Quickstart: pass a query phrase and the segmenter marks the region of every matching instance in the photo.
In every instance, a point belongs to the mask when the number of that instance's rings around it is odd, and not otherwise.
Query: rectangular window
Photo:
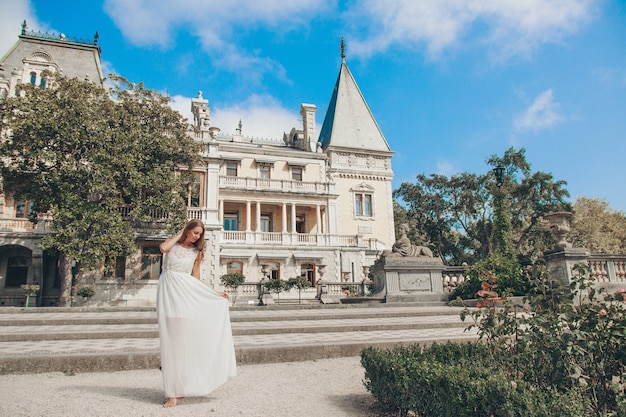
[[[203,193],[204,173],[198,172],[191,172],[193,173],[186,172],[187,175],[191,175],[191,182],[189,186],[186,198],[187,203],[187,207],[202,207],[204,203]]]
[[[102,273],[102,278],[106,279],[108,278],[112,278],[125,279],[125,272],[126,256],[111,255],[105,257]]]
[[[303,177],[303,172],[302,167],[298,167],[294,166],[291,168],[292,180],[297,181],[302,181]]]
[[[234,162],[227,162],[226,165],[226,175],[235,177],[238,176],[238,163]]]
[[[372,215],[372,194],[357,193],[354,195],[355,199],[355,212],[356,216],[371,217]]]
[[[267,164],[260,164],[259,169],[259,175],[260,179],[269,180],[271,177],[271,165]]]
[[[224,213],[223,229],[226,231],[237,231],[238,229],[238,217],[237,213]]]
[[[162,254],[158,246],[146,246],[142,248],[141,269],[141,279],[158,279],[160,275],[161,271],[162,261]]]
[[[34,204],[33,202],[25,201],[17,201],[15,205],[15,217],[18,218],[28,218],[30,212],[32,211]]]
[[[260,228],[261,232],[272,232],[272,222],[271,215],[269,214],[262,214],[260,220]]]

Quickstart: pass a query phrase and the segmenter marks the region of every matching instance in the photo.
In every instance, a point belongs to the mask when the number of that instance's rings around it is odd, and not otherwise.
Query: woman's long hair
[[[204,240],[205,234],[205,226],[202,221],[196,219],[192,219],[186,224],[181,237],[177,243],[183,243],[185,240],[188,233],[193,229],[199,226],[202,228],[202,232],[199,238],[194,244],[196,249],[202,252],[204,251],[205,239]]]

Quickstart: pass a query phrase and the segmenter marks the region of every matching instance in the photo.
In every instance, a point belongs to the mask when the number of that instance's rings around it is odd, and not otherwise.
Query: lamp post
[[[515,256],[511,235],[510,202],[506,193],[506,187],[502,188],[505,180],[505,169],[502,165],[498,164],[491,172],[494,176],[496,180],[496,188],[493,193],[493,200],[492,204],[493,214],[493,219],[492,240],[494,249],[493,252],[502,254],[504,256],[511,257]]]
[[[499,165],[492,170],[492,172],[496,179],[496,184],[498,188],[502,186],[503,185],[505,168],[503,166]]]

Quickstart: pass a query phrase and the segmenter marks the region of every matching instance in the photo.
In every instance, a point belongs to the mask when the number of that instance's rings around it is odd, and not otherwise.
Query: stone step
[[[477,333],[464,331],[468,324],[459,319],[460,308],[440,307],[389,306],[388,308],[371,307],[359,308],[318,308],[232,309],[231,316],[235,347],[238,363],[242,364],[308,360],[359,355],[362,349],[368,346],[389,348],[399,344],[429,344],[435,342],[474,340]],[[48,310],[36,312],[0,312],[0,322],[12,324],[0,326],[0,374],[31,372],[69,372],[110,371],[159,367],[159,347],[155,310],[64,311]]]
[[[436,306],[432,307],[414,306],[380,308],[367,306],[356,307],[299,308],[232,308],[230,314],[232,323],[238,322],[270,320],[274,321],[285,320],[293,320],[346,319],[355,318],[359,319],[370,318],[418,316],[458,316],[462,309],[458,307]],[[95,311],[83,310],[51,311],[45,308],[30,308],[20,312],[4,312],[0,308],[0,326],[61,325],[99,325],[130,324],[152,324],[157,322],[156,310],[113,310]]]
[[[384,317],[368,318],[314,319],[300,320],[236,321],[232,322],[232,329],[233,335],[252,335],[296,333],[320,333],[338,331],[361,331],[422,329],[466,326],[457,316],[447,315],[436,316]],[[96,324],[69,324],[36,324],[5,326],[0,327],[0,342],[19,341],[96,339],[135,338],[158,338],[158,326],[156,322],[152,323]]]

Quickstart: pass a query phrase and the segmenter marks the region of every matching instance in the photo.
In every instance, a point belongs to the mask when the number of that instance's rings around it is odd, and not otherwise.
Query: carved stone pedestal
[[[446,301],[447,297],[443,292],[442,279],[443,263],[439,258],[425,257],[400,257],[389,256],[380,258],[370,270],[374,283],[374,295],[385,296],[386,303],[403,302],[437,302]]]

